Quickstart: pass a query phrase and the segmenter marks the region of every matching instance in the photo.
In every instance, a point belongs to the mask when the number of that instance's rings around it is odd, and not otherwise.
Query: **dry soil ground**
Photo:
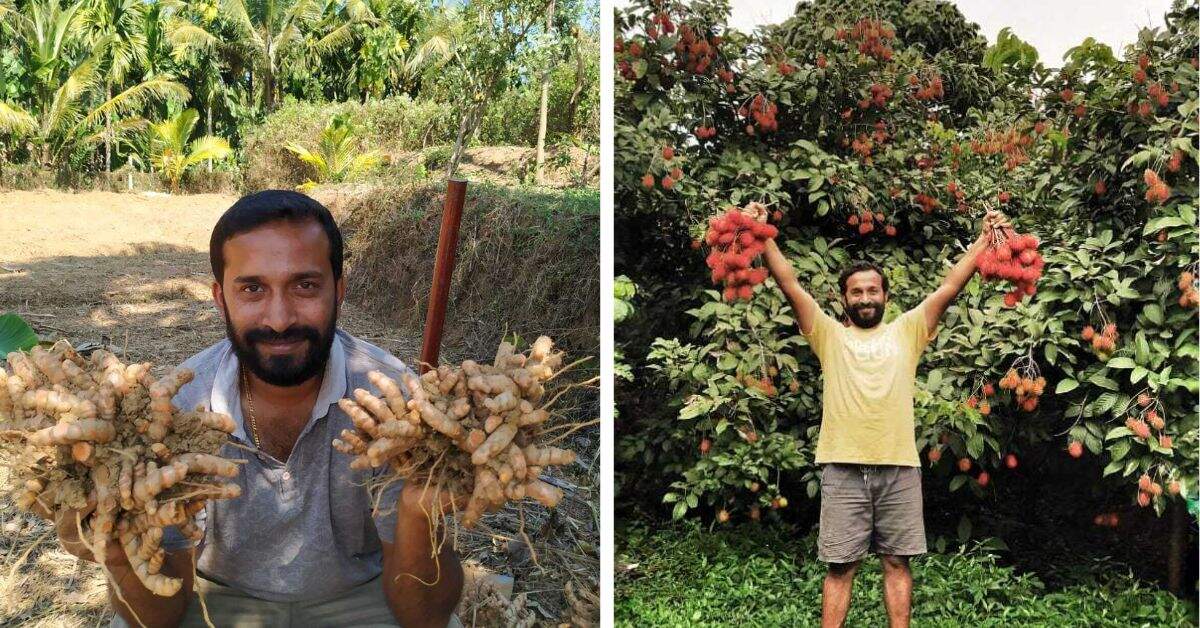
[[[223,337],[225,329],[210,297],[211,274],[206,247],[213,224],[236,197],[221,195],[118,194],[103,192],[42,191],[0,192],[0,312],[16,311],[46,337],[106,343],[132,361],[154,361],[163,371]],[[18,512],[7,499],[0,498],[0,625],[81,626],[106,622],[103,578],[94,565],[82,563],[59,549],[48,527],[38,518]],[[559,516],[525,516],[532,536],[550,534],[565,539],[544,552],[542,562],[531,562],[519,535],[510,532],[474,532],[465,539],[469,555],[495,570],[516,573],[519,590],[529,591],[532,610],[545,622],[562,613],[562,570],[583,581],[595,570],[594,547],[577,547],[576,535],[592,539],[598,536],[590,524],[599,518],[583,499],[571,499]],[[347,303],[341,314],[340,325],[351,333],[371,341],[407,361],[415,362],[420,338],[396,338],[370,316]],[[560,569],[542,568],[550,558]]]

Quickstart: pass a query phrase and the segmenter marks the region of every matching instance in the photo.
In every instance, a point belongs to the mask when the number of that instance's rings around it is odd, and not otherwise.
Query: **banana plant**
[[[206,160],[221,160],[232,152],[227,140],[213,136],[204,136],[189,142],[199,116],[196,110],[189,108],[173,117],[150,126],[151,163],[170,184],[172,193],[178,192],[180,181],[189,168]]]

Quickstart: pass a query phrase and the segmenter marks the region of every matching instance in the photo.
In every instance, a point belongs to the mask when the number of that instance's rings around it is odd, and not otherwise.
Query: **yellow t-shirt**
[[[820,309],[810,333],[805,335],[822,366],[824,384],[822,397],[823,415],[815,457],[817,464],[826,462],[920,466],[915,440],[913,395],[916,367],[921,354],[936,332],[928,333],[923,304],[904,313],[891,322],[866,330],[854,326],[846,327]]]

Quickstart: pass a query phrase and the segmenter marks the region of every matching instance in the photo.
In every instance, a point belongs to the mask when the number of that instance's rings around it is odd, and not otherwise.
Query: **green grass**
[[[799,538],[782,529],[749,525],[710,532],[693,523],[666,527],[635,524],[617,529],[618,547],[615,618],[618,626],[819,626],[821,589],[826,568],[815,559],[815,533]],[[1094,626],[1098,627],[1165,626],[1196,626],[1196,609],[1166,592],[1153,589],[1116,571],[1098,573],[1094,582],[1049,592],[1037,578],[997,564],[996,557],[980,551],[925,555],[913,561],[913,626]],[[857,573],[847,626],[887,626],[882,597],[882,576],[877,558],[869,557]]]

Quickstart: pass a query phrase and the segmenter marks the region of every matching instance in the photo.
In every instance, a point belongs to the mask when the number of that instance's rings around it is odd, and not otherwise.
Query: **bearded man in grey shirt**
[[[165,531],[163,575],[184,579],[179,593],[171,597],[158,597],[143,587],[118,546],[108,551],[109,597],[116,614],[113,626],[205,625],[200,605],[193,597],[193,561],[209,615],[216,626],[460,626],[452,612],[462,592],[463,570],[448,542],[436,545],[426,513],[454,498],[397,483],[390,485],[376,510],[365,486],[378,471],[351,470],[349,458],[331,449],[331,440],[354,425],[336,403],[357,388],[375,391],[366,374],[376,369],[397,380],[411,369],[385,351],[336,328],[337,312],[345,294],[342,236],[327,208],[297,192],[271,190],[242,197],[217,222],[210,243],[214,299],[224,316],[228,338],[184,362],[196,375],[173,399],[178,408],[202,407],[232,416],[237,428],[220,454],[240,461],[239,498],[209,502],[197,520],[204,533],[197,545],[172,528]],[[61,514],[56,524],[66,550],[91,561],[91,553],[78,542],[74,512]]]

